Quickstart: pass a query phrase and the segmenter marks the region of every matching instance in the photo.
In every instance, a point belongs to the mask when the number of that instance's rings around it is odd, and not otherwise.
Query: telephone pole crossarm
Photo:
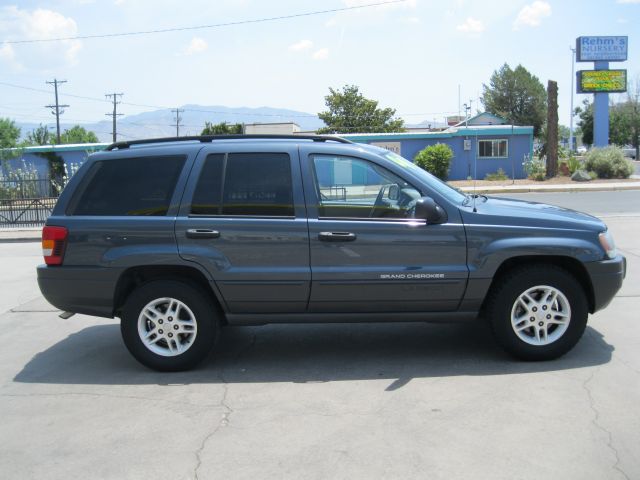
[[[176,137],[179,137],[179,126],[185,126],[179,122],[183,119],[182,118],[179,114],[184,112],[184,109],[176,108],[177,109],[172,109],[171,112],[175,114],[175,124],[171,126],[175,125],[176,131]]]
[[[59,117],[64,113],[64,109],[70,106],[66,104],[62,105],[59,104],[58,87],[59,84],[62,84],[68,82],[65,80],[58,80],[54,78],[54,80],[45,82],[48,84],[54,85],[55,99],[55,104],[51,105],[46,105],[45,108],[51,108],[52,112],[56,117],[56,140],[59,145],[61,141],[60,126],[60,122]]]
[[[112,139],[114,143],[117,141],[117,132],[116,117],[124,115],[121,113],[117,113],[117,104],[121,103],[118,99],[122,97],[124,93],[116,93],[106,94],[105,95],[106,98],[111,98],[113,105],[113,111],[104,115],[112,117]]]

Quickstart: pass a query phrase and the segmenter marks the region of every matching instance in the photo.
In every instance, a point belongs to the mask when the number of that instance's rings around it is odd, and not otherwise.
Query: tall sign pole
[[[574,88],[575,66],[575,55],[576,51],[574,48],[570,47],[572,54],[571,86],[570,95],[571,96],[570,103],[570,116],[569,149],[571,152],[575,151],[574,142],[574,131],[573,127],[574,115]]]
[[[606,147],[609,143],[609,93],[616,92],[625,92],[627,88],[626,75],[626,70],[609,70],[609,62],[619,62],[627,60],[628,52],[628,36],[585,36],[576,38],[576,53],[578,62],[594,62],[594,70],[581,70],[577,72],[577,93],[594,93],[594,120],[593,135],[595,147]]]
[[[609,93],[605,91],[594,92],[594,106],[593,110],[594,120],[594,146],[599,147],[606,147],[609,143]],[[609,61],[596,61],[594,64],[594,70],[599,71],[605,71],[609,69]]]

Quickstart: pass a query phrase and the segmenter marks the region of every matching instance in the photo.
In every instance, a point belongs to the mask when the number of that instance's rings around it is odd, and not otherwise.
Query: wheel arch
[[[184,281],[195,286],[211,297],[212,300],[218,308],[222,318],[226,323],[224,303],[219,293],[215,287],[200,270],[194,267],[183,265],[141,265],[127,268],[119,277],[114,294],[114,315],[119,317],[122,309],[127,299],[136,288],[151,281],[160,280],[173,280]]]
[[[562,268],[572,275],[577,280],[584,292],[588,302],[588,309],[589,313],[594,313],[595,309],[595,298],[593,286],[589,275],[583,263],[572,257],[567,256],[545,255],[531,255],[527,256],[516,256],[505,259],[498,267],[493,277],[482,304],[481,311],[484,313],[486,305],[492,291],[497,283],[501,281],[507,274],[515,269],[530,265],[551,264]]]

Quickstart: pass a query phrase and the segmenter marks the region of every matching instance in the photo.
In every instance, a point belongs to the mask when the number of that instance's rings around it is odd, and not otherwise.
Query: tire
[[[155,280],[138,287],[128,298],[123,308],[121,322],[121,333],[125,344],[130,353],[142,364],[157,371],[181,371],[191,369],[204,360],[212,349],[218,336],[219,324],[219,315],[218,310],[209,295],[196,286],[185,282],[170,280]]]
[[[495,338],[505,351],[517,358],[528,361],[541,361],[555,359],[563,355],[573,348],[582,336],[586,327],[588,315],[587,300],[584,290],[575,277],[567,271],[557,266],[549,264],[525,266],[515,269],[499,279],[490,292],[486,308],[487,319],[491,325]]]

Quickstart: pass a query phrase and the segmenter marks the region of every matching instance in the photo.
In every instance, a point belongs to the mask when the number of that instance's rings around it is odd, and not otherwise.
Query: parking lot
[[[78,315],[63,321],[38,293],[34,267],[41,262],[40,243],[0,243],[3,273],[0,279],[0,375],[0,477],[9,479],[106,478],[120,479],[267,478],[314,479],[368,478],[493,479],[640,479],[640,243],[640,207],[610,211],[603,200],[584,204],[594,213],[604,214],[620,250],[627,256],[629,273],[622,290],[607,309],[592,316],[586,334],[575,349],[559,361],[522,364],[499,351],[484,324],[435,325],[431,324],[281,325],[224,329],[216,352],[202,368],[188,373],[164,374],[149,371],[134,361],[121,343],[118,321]],[[623,204],[623,192],[611,192],[614,203]]]

